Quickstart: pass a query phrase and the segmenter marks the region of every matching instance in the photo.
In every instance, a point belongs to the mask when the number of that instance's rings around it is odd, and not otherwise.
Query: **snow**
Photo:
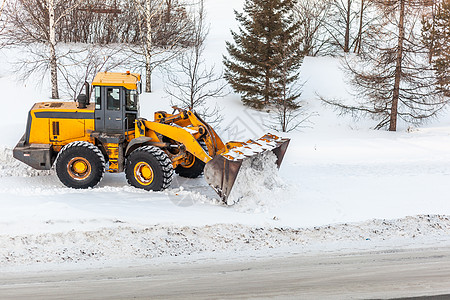
[[[17,265],[26,271],[48,263],[53,269],[72,264],[80,264],[84,267],[94,267],[102,264],[105,260],[117,262],[126,260],[130,264],[137,264],[150,259],[159,263],[163,263],[172,257],[186,257],[198,260],[213,256],[234,261],[243,257],[256,257],[285,253],[308,253],[346,251],[375,251],[389,248],[393,246],[412,249],[420,247],[450,246],[450,217],[436,215],[421,215],[416,217],[409,217],[397,220],[374,220],[353,224],[349,223],[305,228],[267,227],[251,227],[238,224],[217,224],[198,227],[194,226],[153,225],[145,226],[130,225],[118,220],[111,223],[108,227],[94,230],[28,234],[24,235],[0,236],[0,243],[9,247],[0,247],[0,263],[3,271],[17,270]]]
[[[182,127],[184,130],[193,135],[198,133],[199,132],[188,127]]]
[[[317,97],[351,98],[351,88],[346,84],[339,57],[305,58],[301,72],[304,83],[302,98],[308,111],[313,114],[311,127],[287,134],[273,133],[291,140],[280,170],[256,174],[245,165],[236,188],[242,197],[235,205],[227,206],[221,203],[213,190],[205,183],[204,178],[186,179],[176,176],[170,189],[163,192],[148,192],[130,187],[122,174],[106,174],[98,186],[87,190],[68,189],[59,182],[54,171],[36,171],[13,159],[11,150],[24,133],[28,112],[34,102],[48,101],[49,90],[46,80],[42,86],[20,81],[12,69],[12,62],[18,53],[3,49],[0,56],[0,87],[3,91],[2,104],[0,155],[0,265],[2,269],[26,265],[69,264],[94,261],[107,262],[134,259],[153,259],[159,257],[204,255],[210,257],[229,257],[254,254],[271,255],[272,251],[295,252],[371,250],[377,248],[436,246],[448,246],[450,241],[450,184],[450,118],[446,114],[419,128],[410,128],[402,123],[397,133],[371,130],[376,122],[367,117],[354,121],[350,116],[338,117],[332,109],[321,105]],[[268,114],[244,108],[238,95],[232,93],[222,99],[211,100],[211,105],[218,105],[225,120],[216,129],[224,140],[246,141],[265,135]],[[206,56],[208,63],[220,66],[226,40],[230,40],[229,27],[235,28],[233,9],[241,9],[243,1],[207,1],[208,16],[212,21]],[[153,94],[141,94],[141,116],[151,119],[155,111],[171,110],[170,100],[164,94],[164,74],[157,71],[153,79]],[[268,163],[273,157],[261,162]]]
[[[39,171],[32,168],[24,164],[17,160],[13,159],[12,154],[12,149],[7,148],[3,147],[0,147],[0,178],[4,177],[19,176],[27,177],[43,175],[50,175],[50,171]]]
[[[281,205],[273,201],[273,199],[280,198],[290,197],[289,193],[290,189],[283,181],[279,175],[276,163],[277,158],[273,152],[268,151],[261,154],[245,159],[242,164],[234,185],[227,201],[229,205],[235,204],[235,209],[241,212],[255,213],[260,212],[269,212],[271,208]]]
[[[278,145],[274,141],[258,139],[257,141],[252,141],[248,142],[241,146],[232,148],[223,155],[230,159],[235,161],[240,160],[256,155],[260,153],[274,149]]]

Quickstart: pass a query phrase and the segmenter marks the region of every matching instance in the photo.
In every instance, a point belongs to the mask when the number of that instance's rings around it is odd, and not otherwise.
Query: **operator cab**
[[[139,95],[141,92],[141,83],[139,74],[134,74],[129,72],[125,73],[108,73],[98,73],[93,82],[93,100],[95,104],[95,110],[94,114],[95,122],[95,131],[107,133],[123,133],[129,130],[134,130],[134,122],[139,116]]]

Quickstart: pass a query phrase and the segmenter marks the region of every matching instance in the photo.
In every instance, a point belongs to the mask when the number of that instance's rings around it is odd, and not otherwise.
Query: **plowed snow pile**
[[[269,208],[277,205],[283,198],[283,194],[287,194],[287,186],[280,177],[276,163],[277,158],[273,152],[269,151],[245,160],[243,162],[230,195],[227,201],[229,205],[235,204],[235,209],[241,212],[267,212]]]
[[[0,177],[20,176],[29,177],[34,176],[49,175],[51,171],[42,171],[36,170],[17,160],[13,156],[12,150],[4,147],[0,147]]]
[[[437,246],[444,247],[450,245],[450,216],[440,215],[422,215],[393,220],[380,219],[357,223],[339,224],[307,228],[269,227],[258,227],[235,224],[221,224],[191,227],[160,225],[141,226],[116,222],[109,227],[91,231],[75,231],[35,234],[11,235],[0,235],[0,269],[5,270],[21,265],[41,265],[49,263],[92,262],[102,262],[177,256],[185,257],[196,256],[235,258],[241,256],[267,255],[268,251],[278,250],[282,253],[303,253],[321,251],[354,251],[363,250],[368,251],[388,249],[394,245],[399,248],[413,248],[429,246]]]

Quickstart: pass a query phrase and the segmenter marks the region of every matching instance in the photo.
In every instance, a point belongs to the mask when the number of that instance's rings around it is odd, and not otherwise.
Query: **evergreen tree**
[[[304,56],[300,50],[299,32],[300,24],[294,20],[293,8],[296,2],[295,0],[246,0],[243,13],[235,12],[236,18],[240,25],[239,32],[232,32],[234,43],[228,42],[226,44],[229,57],[224,56],[225,77],[236,92],[242,94],[242,100],[245,105],[255,108],[261,109],[276,103],[277,99],[283,92],[283,86],[298,79],[298,70]],[[286,70],[290,71],[286,79]]]
[[[436,75],[436,82],[438,90],[446,96],[450,98],[450,0],[445,0],[437,4],[436,12],[423,18],[423,25],[422,34],[424,43],[430,52],[431,64],[432,62]]]

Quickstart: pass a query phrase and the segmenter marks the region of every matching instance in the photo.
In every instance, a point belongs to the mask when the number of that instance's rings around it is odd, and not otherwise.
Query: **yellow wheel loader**
[[[205,122],[193,111],[174,107],[174,113],[156,112],[153,121],[149,121],[139,116],[139,95],[141,91],[141,75],[129,72],[123,73],[102,72],[97,74],[91,85],[85,82],[85,93],[78,96],[76,102],[48,102],[36,103],[29,112],[25,133],[14,149],[13,154],[15,158],[38,170],[48,170],[55,166],[57,175],[63,184],[72,188],[90,188],[99,183],[105,171],[115,173],[125,171],[127,182],[135,187],[155,191],[163,190],[170,186],[174,172],[184,177],[194,178],[204,173],[205,179],[226,203],[243,161],[267,151],[273,151],[277,158],[279,168],[290,140],[268,134],[257,140],[250,140],[246,142],[229,142],[225,144],[210,125]]]

